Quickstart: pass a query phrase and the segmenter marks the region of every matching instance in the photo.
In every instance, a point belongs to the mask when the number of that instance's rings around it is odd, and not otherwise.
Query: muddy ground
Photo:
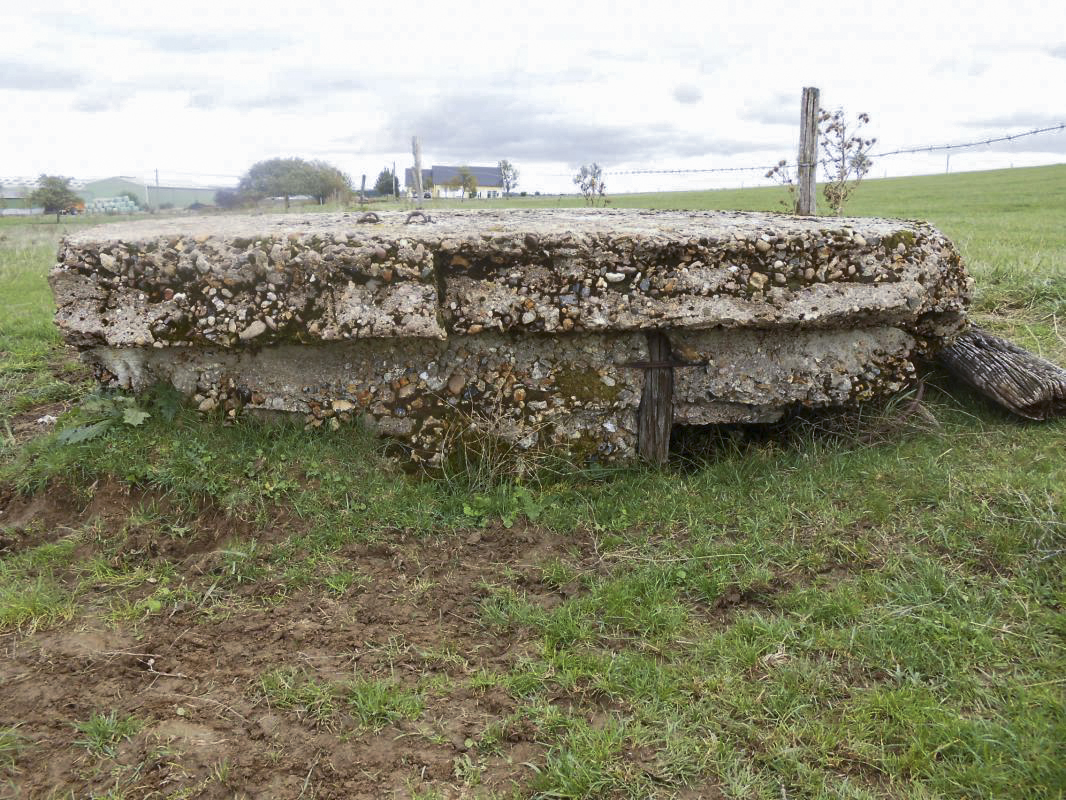
[[[226,542],[237,536],[277,543],[293,532],[291,519],[261,528],[205,511],[184,538],[161,535],[150,526],[128,526],[122,556],[142,568],[171,564],[170,585],[196,587],[196,594],[120,621],[114,615],[119,592],[114,586],[82,586],[78,613],[63,625],[30,633],[26,629],[3,634],[0,664],[0,727],[15,726],[22,742],[0,792],[13,797],[79,796],[148,797],[301,797],[336,798],[508,796],[528,785],[546,755],[533,730],[512,716],[517,703],[512,694],[474,679],[483,669],[504,674],[531,649],[520,632],[488,628],[478,618],[489,585],[503,581],[532,593],[547,607],[563,599],[574,587],[553,590],[541,582],[539,565],[558,554],[596,564],[591,538],[559,537],[534,528],[488,529],[417,539],[399,532],[388,542],[348,544],[337,551],[331,568],[351,570],[359,578],[341,592],[310,588],[286,592],[276,568],[266,565],[244,583],[218,568]],[[132,510],[153,499],[111,485],[99,487],[87,505],[61,488],[32,498],[0,497],[0,555],[7,557],[82,530],[123,526]],[[413,719],[398,719],[377,730],[359,724],[343,708],[324,722],[300,707],[278,708],[262,690],[261,676],[280,667],[318,681],[342,682],[355,676],[387,678],[422,695],[425,709]],[[86,748],[74,723],[110,711],[136,718],[142,727],[109,757]],[[123,593],[122,608],[152,595],[156,578]],[[93,556],[94,543],[78,544],[78,558]]]

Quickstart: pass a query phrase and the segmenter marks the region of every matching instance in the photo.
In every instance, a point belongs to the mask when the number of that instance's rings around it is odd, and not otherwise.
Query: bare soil
[[[10,632],[0,637],[0,728],[15,726],[24,743],[11,770],[0,763],[0,797],[89,796],[120,788],[124,797],[290,797],[349,798],[409,797],[432,787],[440,797],[473,797],[527,786],[547,753],[527,724],[507,721],[518,702],[502,688],[472,689],[470,679],[480,668],[505,673],[531,648],[521,632],[490,629],[479,622],[479,605],[493,581],[525,586],[551,604],[553,591],[540,583],[538,565],[554,555],[573,558],[576,551],[591,552],[591,542],[530,528],[468,531],[428,538],[397,533],[386,542],[349,544],[334,554],[338,564],[361,577],[340,596],[312,587],[285,595],[276,593],[282,581],[271,567],[256,581],[230,588],[228,602],[206,614],[221,544],[236,535],[276,542],[294,531],[292,519],[260,530],[208,510],[196,518],[187,537],[174,538],[134,527],[125,545],[147,563],[173,563],[180,579],[207,589],[203,603],[184,602],[125,624],[108,619],[108,597],[80,599],[83,611],[67,625],[30,634]],[[341,682],[356,677],[387,677],[424,694],[425,710],[417,719],[397,721],[378,731],[361,728],[338,698],[338,713],[321,725],[296,710],[274,708],[261,690],[259,676],[279,667],[298,667],[317,680]],[[89,503],[58,489],[32,498],[0,497],[0,554],[8,555],[63,536],[92,520],[117,522],[145,501],[166,502],[111,485],[98,487]],[[100,756],[81,745],[74,724],[112,710],[141,720],[141,730],[109,756]],[[493,722],[503,733],[492,751],[471,746]],[[466,758],[482,771],[474,786],[456,772]]]

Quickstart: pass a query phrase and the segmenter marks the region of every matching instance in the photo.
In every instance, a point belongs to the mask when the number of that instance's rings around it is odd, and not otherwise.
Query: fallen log
[[[1066,370],[1002,338],[976,327],[972,327],[939,353],[939,360],[947,370],[981,393],[1017,415],[1034,420],[1045,420],[1066,414]]]

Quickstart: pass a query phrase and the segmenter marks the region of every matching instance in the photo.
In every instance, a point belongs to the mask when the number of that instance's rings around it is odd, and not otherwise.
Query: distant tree
[[[476,195],[478,186],[476,176],[472,173],[468,167],[464,165],[459,168],[458,172],[459,188],[468,196],[472,197]]]
[[[822,162],[827,182],[823,188],[823,194],[834,214],[840,216],[845,204],[872,166],[869,154],[877,138],[864,138],[859,134],[863,126],[869,123],[871,117],[864,112],[857,115],[853,123],[848,123],[843,109],[838,108],[832,112],[820,108],[819,117],[819,135],[823,158]]]
[[[515,166],[511,164],[508,160],[505,159],[498,162],[498,167],[500,171],[505,196],[509,197],[512,190],[517,186],[519,178],[519,172]]]
[[[594,206],[596,197],[605,198],[605,183],[602,179],[602,169],[595,161],[590,166],[582,165],[577,175],[573,178],[573,182],[579,187],[587,205]],[[606,205],[606,199],[603,204]]]
[[[241,179],[238,188],[241,195],[248,200],[257,201],[267,197],[284,197],[286,210],[290,207],[290,197],[297,195],[313,195],[316,187],[315,177],[316,171],[314,165],[300,158],[277,158],[259,162],[253,165]]]
[[[395,176],[391,169],[385,167],[379,174],[374,185],[374,190],[380,195],[393,195],[395,191]]]
[[[311,189],[308,193],[315,197],[319,204],[324,204],[329,198],[346,199],[353,191],[351,178],[338,168],[324,161],[314,161],[310,163],[311,171],[310,181]]]
[[[224,188],[216,191],[214,198],[216,206],[223,209],[233,209],[240,205],[242,201],[242,197],[240,193],[237,189]]]
[[[444,185],[447,188],[453,190],[459,190],[463,188],[462,175],[458,172],[450,178]]]
[[[31,207],[43,206],[45,213],[56,213],[56,222],[59,223],[60,215],[78,206],[82,201],[80,197],[69,188],[71,178],[41,174],[37,182],[38,187],[26,197],[26,203]]]

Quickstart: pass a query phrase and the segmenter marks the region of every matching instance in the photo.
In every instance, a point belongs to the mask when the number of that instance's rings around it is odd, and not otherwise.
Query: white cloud
[[[23,61],[0,59],[0,89],[37,92],[72,89],[83,83],[84,77],[76,71],[68,68]]]
[[[871,131],[885,148],[956,141],[1062,115],[1062,100],[1043,87],[1066,85],[1066,12],[1049,3],[979,4],[965,15],[925,2],[902,0],[889,6],[852,5],[814,19],[796,4],[752,2],[719,16],[697,2],[544,2],[524,8],[460,0],[445,4],[338,4],[308,0],[299,5],[263,0],[253,6],[227,0],[120,0],[88,7],[79,0],[62,0],[9,15],[8,52],[0,62],[0,101],[5,109],[5,143],[0,155],[0,175],[57,171],[84,176],[150,172],[239,174],[258,159],[282,154],[327,158],[351,173],[376,175],[383,163],[408,163],[410,136],[419,134],[428,161],[486,163],[509,157],[522,169],[524,189],[569,190],[568,170],[596,159],[608,169],[752,166],[793,155],[802,85],[819,85],[824,105],[871,113]],[[615,178],[613,190],[738,184],[745,174]],[[1035,137],[995,156],[1007,163],[1056,157],[1055,143]],[[941,168],[944,156],[887,159],[876,166],[892,174]],[[41,54],[63,52],[62,62]]]
[[[699,102],[703,97],[702,90],[698,87],[691,84],[680,84],[673,90],[673,97],[678,103],[685,104],[691,104]]]

